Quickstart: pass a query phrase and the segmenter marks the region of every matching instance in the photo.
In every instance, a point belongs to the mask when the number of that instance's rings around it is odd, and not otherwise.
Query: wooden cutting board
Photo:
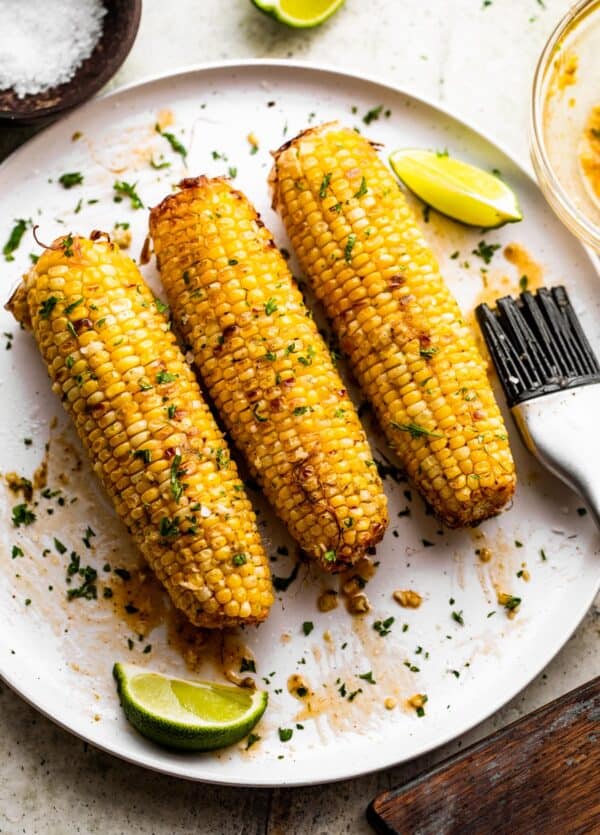
[[[379,795],[368,808],[367,817],[376,832],[385,835],[511,835],[568,835],[600,832],[600,678],[597,678],[488,737],[403,786]]]

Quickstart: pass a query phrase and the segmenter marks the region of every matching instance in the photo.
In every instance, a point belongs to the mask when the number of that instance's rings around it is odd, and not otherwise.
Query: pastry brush
[[[476,308],[476,314],[513,416],[526,446],[545,467],[581,496],[589,506],[596,522],[600,527],[600,366],[563,286],[552,288],[540,288],[535,294],[525,291],[516,299],[509,296],[497,300],[495,310],[483,303]]]

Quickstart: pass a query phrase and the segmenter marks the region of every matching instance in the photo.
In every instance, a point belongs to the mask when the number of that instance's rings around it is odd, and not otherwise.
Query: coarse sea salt
[[[13,89],[19,98],[45,91],[70,80],[84,60],[90,56],[102,33],[103,21],[106,10],[100,0],[0,0],[0,90]]]

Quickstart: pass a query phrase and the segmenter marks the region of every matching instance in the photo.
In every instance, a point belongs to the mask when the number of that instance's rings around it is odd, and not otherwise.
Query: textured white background
[[[276,57],[322,62],[373,75],[439,102],[484,130],[521,160],[528,159],[527,132],[531,79],[537,56],[553,26],[572,3],[562,0],[494,0],[486,8],[480,0],[349,0],[344,8],[323,27],[304,33],[283,28],[256,12],[248,0],[177,0],[169,5],[159,0],[145,0],[140,32],[132,52],[111,86],[115,86],[194,63],[246,57]],[[377,791],[394,786],[452,752],[600,673],[600,609],[595,606],[560,655],[526,691],[498,714],[464,738],[415,762],[371,776],[331,786],[289,790],[241,790],[194,784],[143,771],[95,751],[41,717],[5,687],[0,687],[0,833],[35,835],[69,835],[73,833],[101,833],[105,835],[171,835],[195,832],[222,835],[315,835],[371,832],[364,820],[364,810]],[[10,138],[0,128],[0,146],[10,144]]]

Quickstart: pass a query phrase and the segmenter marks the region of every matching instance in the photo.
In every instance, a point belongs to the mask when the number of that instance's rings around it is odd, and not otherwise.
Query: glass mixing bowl
[[[531,137],[531,156],[538,180],[547,200],[563,223],[579,238],[600,253],[600,0],[580,0],[560,22],[548,40],[537,65],[533,86]]]

